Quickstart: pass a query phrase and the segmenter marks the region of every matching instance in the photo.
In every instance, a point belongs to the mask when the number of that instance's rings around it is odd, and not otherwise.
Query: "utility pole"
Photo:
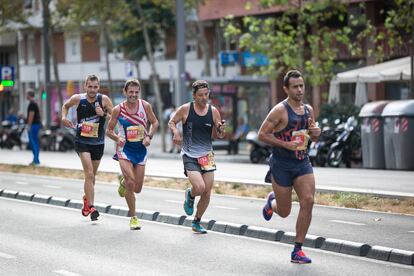
[[[42,16],[43,14],[43,30],[44,58],[45,74],[44,85],[46,93],[46,98],[45,102],[46,106],[46,125],[50,127],[51,117],[51,102],[50,79],[50,61],[49,38],[49,29],[50,21],[49,6],[50,0],[42,0],[43,11]]]
[[[186,87],[185,82],[185,23],[184,0],[176,0],[176,29],[177,51],[178,73],[177,89],[175,96],[175,104],[177,107],[183,104],[187,99]]]
[[[411,63],[410,65],[411,69],[410,87],[411,97],[409,98],[414,99],[414,24],[412,27],[412,34],[411,49],[410,54],[411,52],[411,59],[410,57]]]

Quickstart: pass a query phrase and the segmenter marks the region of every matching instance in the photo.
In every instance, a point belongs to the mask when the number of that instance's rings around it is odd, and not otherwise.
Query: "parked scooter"
[[[332,144],[329,150],[327,157],[327,162],[330,167],[339,167],[343,162],[347,168],[351,168],[351,162],[361,162],[362,158],[361,141],[359,128],[358,123],[354,116],[351,116],[342,126],[342,130],[338,137],[337,136],[336,142]]]
[[[40,144],[42,149],[46,151],[62,151],[62,152],[74,149],[74,139],[75,135],[69,130],[64,129],[57,126],[52,125],[49,129],[47,129],[41,134],[40,139]]]
[[[330,126],[327,118],[324,118],[321,123],[320,127],[322,131],[318,141],[314,142],[311,142],[308,152],[309,158],[313,166],[325,167],[329,150],[331,146],[336,141],[338,134],[337,127],[340,123],[340,119],[335,119],[334,126]]]
[[[3,148],[11,149],[15,146],[18,146],[21,150],[22,148],[22,143],[20,138],[23,131],[26,125],[22,124],[18,123],[19,124],[13,124],[12,122],[5,120],[6,121],[2,121],[2,129],[0,143],[0,147]]]
[[[246,136],[246,140],[248,143],[248,148],[249,152],[250,160],[253,163],[260,163],[265,162],[270,155],[271,153],[271,147],[268,145],[258,140],[258,133],[255,131],[250,131]]]

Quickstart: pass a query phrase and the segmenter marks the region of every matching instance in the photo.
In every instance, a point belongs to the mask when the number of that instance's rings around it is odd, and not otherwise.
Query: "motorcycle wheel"
[[[339,166],[341,163],[342,162],[343,150],[337,147],[330,149],[327,156],[327,162],[330,167],[339,167]]]
[[[314,159],[313,157],[313,160],[316,166],[323,167],[325,167],[326,159],[321,153],[318,153]]]
[[[261,154],[259,150],[257,149],[253,149],[250,153],[250,161],[253,163],[259,163],[261,160]]]

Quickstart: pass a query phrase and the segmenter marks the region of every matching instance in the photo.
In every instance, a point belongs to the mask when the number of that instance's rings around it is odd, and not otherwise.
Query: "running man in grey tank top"
[[[184,172],[190,182],[192,187],[187,189],[185,193],[184,209],[187,215],[193,215],[195,197],[200,195],[200,199],[197,205],[197,210],[192,223],[192,231],[204,234],[208,232],[200,225],[200,221],[209,204],[211,192],[214,180],[214,172],[216,168],[212,146],[212,139],[216,137],[222,139],[225,135],[225,125],[221,118],[219,111],[208,103],[210,90],[207,82],[203,80],[197,80],[192,84],[193,102],[187,103],[179,107],[176,113],[170,120],[168,124],[173,134],[173,144],[182,145],[181,155],[184,163]],[[176,126],[180,121],[183,125],[183,138],[180,133]]]

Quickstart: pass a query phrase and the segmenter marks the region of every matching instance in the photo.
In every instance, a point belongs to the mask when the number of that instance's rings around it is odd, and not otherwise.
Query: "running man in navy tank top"
[[[108,126],[106,133],[108,137],[115,141],[117,145],[114,159],[118,161],[123,175],[119,177],[119,184],[118,192],[121,197],[125,197],[129,210],[130,223],[129,226],[131,230],[141,229],[140,223],[136,215],[136,204],[135,193],[140,193],[142,189],[143,185],[147,155],[147,147],[151,145],[151,140],[158,128],[159,123],[149,103],[139,98],[141,87],[138,80],[133,79],[126,82],[123,91],[127,100],[114,107]],[[116,135],[114,129],[118,122],[118,131]]]
[[[290,214],[292,202],[292,189],[294,189],[299,199],[300,207],[296,225],[296,231],[295,246],[291,256],[291,262],[296,263],[311,263],[311,259],[306,256],[302,250],[302,245],[311,222],[314,199],[315,187],[315,181],[312,167],[307,154],[307,147],[309,140],[315,141],[319,138],[321,131],[314,122],[314,113],[311,106],[303,104],[304,92],[305,92],[304,81],[300,72],[296,70],[291,70],[284,76],[284,90],[287,95],[287,99],[276,105],[270,112],[262,124],[258,136],[259,140],[273,146],[273,152],[269,162],[270,169],[264,181],[272,183],[273,192],[269,193],[266,203],[262,211],[263,216],[266,220],[270,220],[274,212],[284,218]]]
[[[192,230],[197,233],[204,234],[208,232],[200,225],[200,221],[209,204],[211,191],[214,180],[214,172],[216,168],[212,146],[212,139],[216,137],[222,139],[225,135],[225,125],[221,118],[219,111],[208,103],[210,90],[207,81],[199,80],[192,83],[193,98],[193,102],[187,103],[179,107],[176,113],[170,120],[168,124],[173,134],[173,144],[182,145],[181,153],[184,165],[184,172],[190,182],[192,187],[186,190],[185,195],[184,207],[185,213],[189,216],[193,214],[195,197],[200,195],[200,199],[197,206],[197,210],[192,223]],[[183,125],[183,138],[180,133],[176,126],[180,121]]]
[[[91,220],[97,220],[99,213],[94,206],[94,193],[95,178],[104,150],[104,142],[105,132],[104,127],[107,116],[110,115],[113,107],[111,100],[105,95],[98,93],[100,87],[99,78],[95,75],[87,75],[84,86],[85,93],[81,94],[75,94],[63,104],[62,111],[62,122],[65,127],[72,128],[76,128],[75,149],[81,160],[85,177],[82,215],[87,217],[90,213]],[[76,127],[67,117],[68,111],[72,106],[77,106],[77,122]]]

